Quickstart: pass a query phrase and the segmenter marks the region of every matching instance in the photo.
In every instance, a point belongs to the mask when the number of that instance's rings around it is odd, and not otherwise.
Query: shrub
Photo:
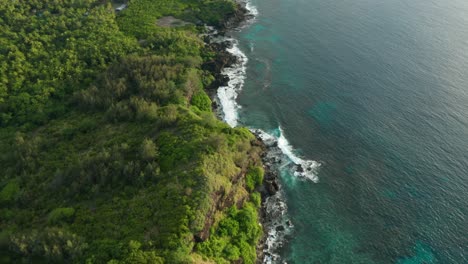
[[[39,231],[35,230],[14,234],[10,238],[10,244],[9,246],[13,251],[29,258],[34,257],[42,257],[57,263],[69,263],[76,262],[81,257],[82,253],[88,246],[84,241],[84,239],[64,229],[52,228],[47,228]]]
[[[207,94],[205,92],[201,91],[196,93],[195,93],[192,98],[191,102],[194,106],[198,107],[199,110],[204,111],[211,111],[211,100]]]
[[[132,97],[131,99],[130,97],[130,104],[134,110],[136,114],[136,118],[142,120],[146,120],[153,121],[157,119],[158,117],[158,107],[155,103],[151,102],[147,102],[147,101],[141,98],[136,97]]]
[[[57,208],[53,210],[49,213],[48,220],[51,223],[57,223],[62,221],[66,221],[70,219],[74,216],[75,212],[75,210],[74,208],[66,207],[64,208]]]
[[[260,207],[261,203],[261,197],[260,193],[256,192],[255,192],[251,194],[250,199],[254,205],[258,208]]]
[[[231,244],[228,244],[224,249],[223,253],[226,257],[227,259],[232,261],[237,260],[240,258],[240,251],[238,247]]]
[[[241,253],[243,259],[243,263],[248,264],[254,264],[256,259],[256,254],[255,247],[253,247],[250,245],[245,241],[241,241],[239,247],[240,251],[240,255]]]
[[[141,248],[141,244],[140,242],[131,240],[129,243],[127,251],[127,256],[121,261],[116,260],[114,259],[108,262],[110,264],[146,264],[144,263],[151,264],[163,264],[165,260],[161,257],[157,255],[155,251],[143,251],[139,248]]]
[[[249,191],[252,191],[263,182],[264,172],[263,168],[262,168],[258,166],[254,166],[256,167],[251,167],[247,173],[246,178],[246,186]]]
[[[20,190],[20,188],[17,180],[10,180],[3,188],[1,192],[0,193],[0,202],[7,202],[11,201],[16,198]]]
[[[142,144],[141,147],[141,154],[143,159],[147,161],[154,160],[157,156],[158,155],[156,146],[154,142],[150,139],[145,139]]]
[[[256,257],[256,244],[261,234],[261,228],[258,224],[258,218],[257,209],[250,203],[246,203],[243,208],[238,209],[234,206],[228,208],[224,217],[212,231],[209,239],[202,243],[197,244],[197,251],[203,255],[214,258],[217,263],[224,263],[230,261],[235,261],[242,257],[242,263],[255,263]]]
[[[239,231],[239,223],[233,219],[231,218],[224,218],[219,224],[218,231],[219,235],[224,236],[237,236],[237,235]]]

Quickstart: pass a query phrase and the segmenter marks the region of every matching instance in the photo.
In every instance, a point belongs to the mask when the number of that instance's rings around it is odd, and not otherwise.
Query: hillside
[[[211,101],[205,90],[214,80],[213,74],[203,69],[202,65],[212,60],[216,54],[200,38],[203,22],[221,28],[228,18],[236,14],[238,6],[229,0],[132,0],[127,8],[116,14],[115,3],[91,0],[79,1],[68,0],[36,1],[3,1],[0,5],[0,162],[0,263],[255,263],[255,246],[261,234],[257,212],[260,205],[260,195],[253,190],[263,179],[260,155],[262,150],[254,136],[246,128],[232,128],[216,119],[211,109]],[[159,27],[155,21],[164,16],[172,16],[187,22],[179,27]]]

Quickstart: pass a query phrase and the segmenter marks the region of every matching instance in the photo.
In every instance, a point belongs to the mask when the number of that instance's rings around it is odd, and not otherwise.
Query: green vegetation
[[[229,209],[226,214],[216,227],[212,229],[212,234],[208,241],[197,244],[197,250],[206,256],[211,257],[218,263],[226,263],[237,260],[242,256],[243,263],[250,264],[255,264],[256,256],[255,246],[261,234],[261,227],[257,222],[258,217],[257,212],[257,208],[251,203],[247,203],[240,211],[234,206]]]
[[[262,167],[256,166],[250,168],[246,176],[246,185],[249,191],[255,190],[254,189],[254,188],[262,184],[264,176],[264,171]]]
[[[56,208],[50,213],[48,217],[48,221],[51,223],[57,223],[61,221],[64,221],[71,220],[71,219],[75,213],[75,210],[72,208]]]
[[[135,52],[141,49],[135,40],[127,36],[120,31],[109,5],[97,5],[94,0],[73,1],[69,0],[51,1],[1,1],[0,8],[0,25],[2,29],[0,33],[0,125],[31,123],[42,124],[65,111],[63,102],[72,91],[86,87],[97,75],[101,71],[124,55]]]
[[[198,36],[200,29],[193,25],[180,28],[158,28],[155,22],[161,16],[172,15],[190,22],[220,25],[236,10],[231,0],[153,0],[134,0],[117,17],[108,1],[86,1],[59,0],[55,1],[1,1],[0,6],[0,157],[0,263],[191,263],[234,262],[253,263],[255,259],[255,246],[261,233],[257,212],[260,201],[259,193],[249,194],[262,179],[260,152],[253,135],[246,128],[232,128],[216,119],[211,110],[211,101],[203,89],[214,79],[200,67],[211,56]]]
[[[233,1],[227,0],[135,0],[131,0],[128,9],[124,10],[119,18],[118,22],[122,30],[139,38],[146,38],[153,35],[155,31],[154,25],[157,19],[166,16],[174,16],[183,20],[197,24],[207,24],[219,27],[226,21],[226,18],[232,16],[236,10],[236,6]],[[159,34],[156,34],[156,38],[165,38]]]
[[[11,201],[16,197],[20,190],[19,185],[17,180],[13,179],[12,179],[5,185],[0,193],[0,202],[7,202]]]

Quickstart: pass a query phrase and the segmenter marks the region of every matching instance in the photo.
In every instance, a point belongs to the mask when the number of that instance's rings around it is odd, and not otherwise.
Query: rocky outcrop
[[[206,62],[202,65],[202,69],[210,72],[214,76],[214,81],[206,88],[210,96],[214,96],[216,94],[216,90],[221,86],[226,86],[229,81],[229,77],[223,74],[222,73],[223,69],[232,65],[236,63],[237,58],[226,50],[231,46],[231,43],[227,41],[221,42],[214,42],[208,43],[207,48],[209,52],[213,52],[215,54],[214,58]]]
[[[278,146],[278,140],[260,130],[252,130],[254,134],[262,144],[263,152],[261,156],[265,172],[263,186],[257,190],[262,194],[261,222],[264,230],[264,235],[259,243],[257,247],[257,263],[276,263],[280,261],[280,257],[277,252],[283,245],[293,226],[286,213],[287,209],[279,178],[279,168],[284,164],[282,151]]]
[[[245,7],[244,3],[237,3],[237,7],[236,10],[232,16],[224,22],[223,26],[220,30],[224,31],[237,28],[240,25],[252,17],[253,16],[249,14],[249,12]]]
[[[243,23],[249,20],[252,16],[245,7],[243,3],[238,2],[236,11],[232,15],[223,22],[221,27],[215,28],[211,28],[204,38],[206,45],[207,52],[210,52],[216,55],[211,60],[207,61],[202,65],[202,69],[208,71],[213,75],[214,81],[206,88],[209,96],[212,98],[213,104],[213,109],[216,111],[218,107],[215,100],[217,89],[222,86],[227,86],[230,78],[222,73],[223,69],[231,66],[237,62],[237,57],[227,51],[227,49],[231,47],[232,43],[229,41],[219,41],[220,38],[224,37],[227,31],[237,28]]]

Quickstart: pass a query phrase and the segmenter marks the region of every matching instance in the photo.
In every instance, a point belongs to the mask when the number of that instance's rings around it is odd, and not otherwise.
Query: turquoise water
[[[259,12],[254,24],[234,34],[248,59],[246,82],[238,98],[241,123],[271,132],[281,126],[289,142],[302,157],[322,163],[318,173],[319,183],[296,178],[287,169],[281,174],[289,215],[295,227],[280,255],[290,263],[468,263],[468,2],[460,0],[442,1],[418,0],[252,0]]]

